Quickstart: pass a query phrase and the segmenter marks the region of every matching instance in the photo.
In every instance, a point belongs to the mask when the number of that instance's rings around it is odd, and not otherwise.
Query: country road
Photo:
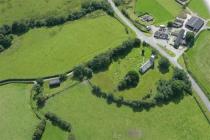
[[[149,37],[145,35],[128,20],[115,5],[113,1],[114,0],[108,0],[108,1],[111,5],[115,13],[124,23],[125,24],[129,27],[136,33],[137,37],[143,41],[147,42],[149,44],[154,48],[159,51],[159,53],[165,57],[175,66],[181,69],[183,69],[181,65],[178,63],[176,58],[172,57],[168,54],[161,48],[158,45],[153,37]],[[188,74],[190,81],[191,81],[193,90],[194,90],[201,99],[207,108],[210,113],[210,102],[205,94],[201,89],[194,79]]]

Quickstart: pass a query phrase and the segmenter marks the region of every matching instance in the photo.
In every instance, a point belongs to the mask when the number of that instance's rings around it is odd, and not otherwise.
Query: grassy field
[[[93,84],[98,85],[102,90],[107,92],[108,93],[113,93],[113,92],[118,96],[122,96],[128,99],[134,100],[139,99],[147,94],[156,90],[156,84],[159,79],[168,79],[171,77],[172,73],[172,69],[167,73],[161,73],[158,68],[158,60],[156,60],[155,64],[155,68],[150,70],[144,74],[140,76],[140,82],[137,87],[129,90],[121,91],[122,92],[117,91],[117,86],[121,80],[122,80],[128,71],[133,70],[138,72],[141,65],[147,61],[150,58],[151,54],[151,49],[149,48],[144,48],[145,52],[145,57],[141,56],[141,54],[143,47],[139,48],[133,49],[131,53],[121,60],[115,62],[110,66],[108,71],[102,72],[95,75],[94,76],[92,80],[91,80]]]
[[[0,118],[1,122],[0,129],[0,135],[2,140],[30,140],[35,129],[35,128],[39,121],[33,113],[31,109],[29,104],[30,98],[30,92],[31,86],[26,85],[22,85],[10,84],[12,85],[8,85],[2,86],[0,88]]]
[[[46,126],[45,131],[42,137],[42,140],[67,140],[68,136],[68,133],[67,133],[63,131],[59,128],[55,126],[53,126],[49,121]]]
[[[203,0],[191,0],[191,1],[188,6],[189,6],[190,9],[194,12],[198,14],[198,15],[203,17],[204,18],[210,18],[210,14]]]
[[[147,1],[141,0],[137,0],[136,6],[135,10],[137,14],[143,13],[146,12],[150,14],[155,17],[155,23],[157,24],[166,23],[166,22],[171,20],[180,14],[182,10],[181,6],[178,4],[177,4],[175,0],[145,0]]]
[[[173,103],[159,107],[154,108],[149,111],[134,112],[129,108],[123,106],[119,108],[114,105],[108,105],[104,100],[91,95],[90,91],[90,87],[85,83],[83,83],[65,91],[61,94],[47,101],[46,105],[43,109],[42,112],[50,111],[55,113],[67,121],[71,122],[73,128],[73,132],[77,140],[84,140],[82,139],[91,140],[105,140],[109,139],[132,140],[137,140],[141,139],[146,140],[160,140],[178,140],[182,139],[189,140],[196,140],[200,139],[205,140],[209,139],[210,135],[210,127],[200,110],[191,96],[185,97],[181,102],[177,104]]]
[[[62,73],[67,71],[74,67],[74,66],[87,61],[98,54],[108,50],[110,48],[116,47],[129,38],[135,36],[132,34],[127,34],[124,26],[117,20],[109,16],[105,15],[95,16],[82,19],[74,22],[67,23],[62,26],[58,26],[51,28],[42,28],[31,30],[27,33],[15,39],[13,43],[12,47],[0,54],[0,65],[4,67],[0,67],[0,80],[11,78],[25,78],[45,76]]]
[[[188,51],[186,56],[187,56],[188,67],[189,69],[193,74],[199,82],[208,92],[210,98],[210,85],[209,87],[210,80],[210,55],[209,57],[210,47],[209,49],[210,44],[209,40],[210,36],[210,31],[205,31],[201,33],[193,48]]]
[[[37,1],[31,0],[1,0],[0,3],[0,25],[7,23],[9,23],[9,24],[17,20],[25,19],[29,19],[34,18],[34,19],[41,18],[49,16],[62,15],[69,13],[69,11],[79,8],[82,2],[89,1],[91,0],[35,0]]]

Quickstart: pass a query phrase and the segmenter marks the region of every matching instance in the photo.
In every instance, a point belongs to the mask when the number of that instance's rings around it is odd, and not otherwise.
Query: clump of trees
[[[171,101],[171,100],[179,98],[183,96],[187,93],[187,94],[191,94],[192,92],[191,83],[188,77],[186,72],[185,71],[178,68],[176,68],[174,69],[173,78],[170,80],[161,80],[158,82],[157,89],[157,93],[155,97],[156,101],[161,103],[164,102]]]
[[[41,138],[45,130],[46,124],[46,120],[43,119],[37,126],[33,135],[32,140],[41,140]]]
[[[168,59],[164,57],[162,57],[160,58],[158,64],[159,62],[159,68],[162,70],[168,70],[170,66],[170,63]]]
[[[123,90],[135,87],[138,85],[139,81],[139,74],[135,71],[129,71],[124,78],[119,84],[118,86],[118,90],[121,90],[119,91]]]
[[[188,47],[192,47],[194,45],[195,39],[195,34],[192,32],[187,32],[186,35],[185,40]]]
[[[47,119],[52,122],[52,124],[57,126],[63,130],[66,131],[71,132],[71,124],[63,120],[53,113],[49,112],[45,114],[46,119]]]

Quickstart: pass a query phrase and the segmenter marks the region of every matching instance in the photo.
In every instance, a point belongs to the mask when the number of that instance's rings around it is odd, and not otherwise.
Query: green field
[[[145,52],[145,57],[141,56],[141,54],[143,47],[139,48],[137,48],[133,49],[131,53],[121,60],[115,62],[110,66],[108,71],[102,72],[95,75],[94,76],[92,80],[91,80],[93,84],[99,86],[102,90],[107,92],[108,93],[115,93],[115,95],[124,97],[127,99],[135,100],[139,99],[147,94],[151,92],[155,92],[156,88],[156,83],[161,79],[167,79],[171,78],[172,74],[172,69],[167,73],[164,74],[159,71],[158,66],[158,60],[156,60],[154,69],[150,69],[149,71],[142,75],[138,74],[140,75],[140,81],[137,87],[129,90],[121,91],[122,92],[117,91],[117,86],[127,73],[129,71],[133,70],[138,72],[141,65],[147,61],[150,58],[151,54],[151,49],[149,48],[144,48]]]
[[[42,28],[30,30],[29,32],[19,37],[15,38],[12,46],[7,50],[0,54],[0,65],[4,67],[0,67],[0,80],[11,78],[28,78],[35,77],[47,76],[55,74],[59,74],[67,71],[79,64],[87,61],[100,53],[107,51],[110,48],[114,48],[116,47],[133,35],[134,34],[126,34],[125,27],[117,20],[109,16],[106,15],[96,16],[81,19],[73,22],[67,23],[62,26],[58,26],[51,28]],[[102,14],[100,12],[95,14]]]
[[[61,15],[65,15],[71,11],[76,9],[80,7],[81,3],[87,1],[91,1],[89,0],[1,0],[0,3],[0,25],[4,24],[9,23],[9,24],[15,21],[18,21],[24,19],[29,19],[33,18],[34,19],[46,17],[51,16]]]
[[[30,107],[29,100],[30,102],[30,90],[32,86],[11,84],[12,85],[8,85],[2,86],[0,88],[0,118],[1,122],[0,129],[0,135],[2,140],[30,140],[35,129],[35,128],[39,121],[33,113]]]
[[[206,5],[205,4],[203,0],[191,0],[191,1],[188,6],[189,6],[190,9],[194,12],[198,14],[198,15],[203,17],[204,18],[210,18],[210,14],[208,10]]]
[[[209,87],[210,79],[210,54],[209,56],[210,48],[210,44],[209,40],[210,36],[210,31],[204,31],[199,35],[198,39],[195,44],[194,47],[187,52],[187,57],[188,67],[189,69],[193,74],[201,85],[203,87],[204,87],[209,94],[209,98],[210,96],[210,85]]]
[[[48,122],[45,129],[43,136],[42,135],[42,140],[67,140],[68,135],[69,134],[63,131],[59,128],[55,126],[54,126],[49,122]]]
[[[123,106],[119,108],[114,105],[108,105],[104,99],[97,98],[90,93],[90,87],[85,83],[83,83],[65,91],[61,94],[54,97],[47,101],[46,105],[42,111],[43,112],[50,111],[55,113],[67,121],[71,122],[73,129],[73,133],[76,137],[77,140],[105,140],[110,139],[131,140],[137,140],[141,139],[146,140],[178,140],[182,139],[189,140],[196,140],[200,139],[204,140],[208,140],[210,136],[210,127],[209,125],[196,103],[191,96],[185,97],[181,102],[177,104],[173,103],[168,104],[161,107],[156,107],[150,110],[151,111],[134,112],[129,108]]]
[[[181,6],[174,0],[145,0],[147,1],[141,0],[137,0],[136,5],[136,6],[135,10],[137,14],[140,14],[146,12],[152,15],[155,19],[155,23],[158,24],[165,23],[171,20],[180,14],[182,10]]]

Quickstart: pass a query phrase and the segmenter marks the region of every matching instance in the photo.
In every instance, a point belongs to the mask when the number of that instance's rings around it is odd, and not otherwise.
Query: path
[[[135,32],[138,38],[144,41],[145,41],[160,52],[160,54],[167,58],[173,65],[181,69],[183,69],[181,65],[177,62],[177,59],[172,57],[168,54],[161,48],[158,46],[154,38],[153,37],[149,37],[145,35],[130,22],[121,12],[115,5],[113,1],[112,0],[108,0],[108,1],[111,5],[116,15],[129,27]],[[190,80],[192,84],[192,87],[201,99],[207,108],[210,113],[210,102],[204,93],[199,86],[192,77],[188,74]]]

